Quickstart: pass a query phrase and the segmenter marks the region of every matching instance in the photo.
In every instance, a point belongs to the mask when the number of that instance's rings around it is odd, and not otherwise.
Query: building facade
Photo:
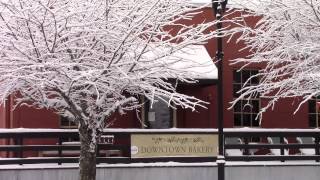
[[[252,127],[275,128],[314,128],[319,126],[319,113],[317,103],[319,99],[315,98],[300,107],[299,111],[293,114],[300,102],[300,98],[294,99],[290,98],[279,100],[274,109],[270,109],[263,113],[261,121],[256,118],[260,108],[266,105],[267,101],[259,97],[250,100],[246,99],[238,102],[234,107],[230,109],[230,102],[239,96],[237,92],[243,85],[249,77],[256,74],[264,66],[258,65],[252,65],[245,68],[240,71],[241,65],[230,65],[230,60],[240,57],[244,57],[250,53],[246,51],[239,51],[245,46],[240,42],[236,44],[236,36],[230,41],[224,40],[223,82],[224,96],[224,127]],[[208,102],[207,109],[199,107],[195,113],[189,110],[178,108],[174,110],[167,108],[161,103],[152,107],[148,104],[140,110],[140,113],[132,112],[128,112],[122,116],[116,114],[107,120],[108,127],[115,128],[168,128],[172,127],[183,128],[217,128],[217,89],[215,80],[209,82],[201,81],[197,84],[188,85],[184,84],[178,86],[178,91],[198,98]],[[24,106],[13,109],[13,100],[11,96],[7,101],[0,109],[0,128],[76,128],[75,124],[47,109],[37,109]],[[204,21],[212,21],[214,17],[212,9],[208,7],[194,19],[184,23],[200,23]],[[205,46],[209,55],[214,59],[216,51],[216,40],[212,38]],[[259,78],[253,78],[248,84],[254,84],[259,83]],[[247,21],[254,24],[256,19],[252,18]]]

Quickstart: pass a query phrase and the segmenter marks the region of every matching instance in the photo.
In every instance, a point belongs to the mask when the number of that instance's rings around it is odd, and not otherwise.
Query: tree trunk
[[[80,172],[79,173],[79,180],[95,180],[96,178],[96,157],[97,145],[96,141],[92,139],[92,135],[91,130],[86,127],[80,127],[79,130],[80,139],[81,147],[80,153],[79,168]]]

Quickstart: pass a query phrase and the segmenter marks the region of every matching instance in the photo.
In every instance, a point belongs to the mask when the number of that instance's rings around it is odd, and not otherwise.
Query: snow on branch
[[[238,41],[244,42],[247,50],[251,51],[251,55],[245,58],[235,59],[233,63],[245,64],[245,66],[252,64],[260,64],[264,67],[259,71],[260,83],[257,85],[244,87],[240,92],[241,96],[236,101],[242,98],[255,96],[259,95],[262,98],[269,100],[269,102],[262,110],[262,112],[271,107],[280,99],[288,97],[303,97],[297,109],[311,98],[320,95],[320,36],[320,1],[310,0],[258,0],[252,1],[242,0],[238,2],[238,11],[245,12],[242,17],[238,18],[237,25],[235,28],[225,31],[225,35],[229,35],[240,34]],[[258,21],[255,26],[249,26],[245,19],[248,17],[257,17]],[[243,22],[238,20],[242,18]]]

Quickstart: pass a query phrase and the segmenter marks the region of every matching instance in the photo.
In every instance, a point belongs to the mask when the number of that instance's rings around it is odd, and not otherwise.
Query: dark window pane
[[[233,73],[233,82],[236,83],[241,83],[241,72],[237,72],[237,70],[234,70]]]
[[[65,117],[61,116],[60,119],[60,126],[69,126],[69,120]]]
[[[69,126],[69,122],[67,121],[61,121],[61,126]]]
[[[71,121],[68,121],[70,120],[66,117],[60,116],[60,126],[63,128],[77,128],[77,126],[75,122]]]
[[[257,114],[253,114],[251,115],[252,121],[252,126],[257,127],[261,126],[259,124],[259,118],[255,118],[257,117]]]
[[[316,114],[309,114],[309,127],[316,127]]]
[[[242,73],[242,83],[245,83],[250,77],[250,71],[247,70],[243,70]]]
[[[310,100],[308,101],[309,109],[309,113],[316,113],[316,101],[314,100]]]
[[[241,88],[241,85],[239,84],[234,84],[233,87],[233,95],[234,97],[238,97],[241,95],[237,93]]]
[[[71,126],[76,126],[76,123],[72,121],[70,123]]]
[[[68,121],[70,120],[66,117],[60,116],[60,124],[61,128],[77,128],[76,123],[72,121]],[[73,141],[79,141],[79,137],[63,137],[61,138],[62,142]]]
[[[259,78],[256,76],[255,75],[259,74],[258,73],[258,71],[256,70],[252,70],[251,73],[251,77],[252,77],[250,81],[251,84],[259,84]],[[256,77],[253,77],[254,75]]]
[[[251,70],[251,75],[254,76],[252,75],[257,75],[259,71],[257,70]]]
[[[234,126],[242,126],[241,121],[241,114],[234,114]]]
[[[234,106],[234,112],[241,112],[241,108],[242,110],[241,105],[241,101],[238,101]]]
[[[251,114],[243,114],[243,126],[251,127]]]
[[[252,106],[249,101],[243,101],[243,112],[251,113],[252,107]]]
[[[259,79],[256,75],[255,77],[252,77],[251,80],[251,84],[259,84]]]
[[[254,113],[258,113],[259,111],[259,107],[260,109],[259,104],[259,100],[252,100],[252,112]]]
[[[148,120],[150,124],[150,127],[156,129],[161,129],[170,128],[171,126],[171,113],[170,109],[166,103],[167,102],[161,101],[163,100],[159,100],[153,104],[152,108],[150,107],[148,114]]]

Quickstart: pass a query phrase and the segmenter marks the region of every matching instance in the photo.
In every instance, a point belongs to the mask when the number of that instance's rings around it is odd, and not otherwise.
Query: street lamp
[[[222,15],[225,11],[228,0],[212,0],[212,4],[213,12],[215,15],[217,21],[218,21],[216,25],[216,29],[218,37],[217,38],[217,48],[216,55],[218,67],[218,101],[217,105],[218,109],[218,116],[217,120],[218,128],[218,134],[219,138],[218,143],[219,145],[217,162],[218,168],[218,180],[224,180],[224,168],[225,164],[224,151],[224,142],[223,125],[224,127],[223,118],[223,110],[224,112],[223,103],[223,55],[224,57],[223,49],[222,32],[221,34],[222,24]]]

